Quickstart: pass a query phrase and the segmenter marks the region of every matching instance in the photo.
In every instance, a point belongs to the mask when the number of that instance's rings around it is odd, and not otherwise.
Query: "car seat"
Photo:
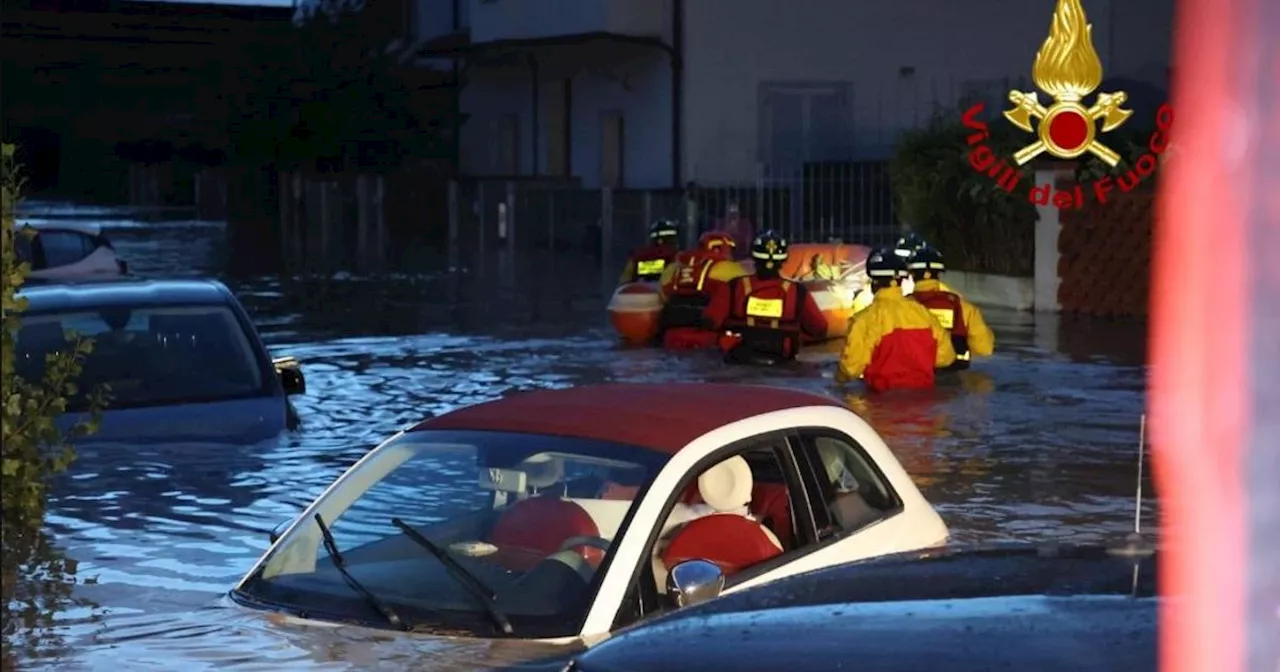
[[[702,559],[715,563],[728,576],[783,553],[782,546],[775,535],[766,528],[743,514],[748,508],[752,497],[753,479],[749,464],[740,456],[734,456],[707,470],[698,479],[698,491],[702,500],[717,512],[691,521],[678,530],[660,558],[667,569],[685,560]]]
[[[756,482],[753,488],[750,508],[754,517],[774,533],[784,549],[791,548],[793,531],[789,493],[787,486],[782,483]]]
[[[558,552],[565,541],[574,536],[599,537],[599,528],[589,514],[576,503],[553,497],[534,497],[519,501],[503,512],[492,528],[487,541],[499,549],[493,558],[506,568],[517,571],[529,571],[545,558]],[[595,567],[604,559],[604,550],[594,547],[583,546],[573,549]]]

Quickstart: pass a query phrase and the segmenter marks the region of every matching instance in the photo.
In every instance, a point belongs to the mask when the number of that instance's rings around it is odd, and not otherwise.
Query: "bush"
[[[0,267],[3,299],[2,365],[0,369],[0,395],[3,399],[0,445],[3,485],[0,506],[0,545],[3,551],[0,605],[0,632],[3,636],[3,669],[14,669],[18,655],[46,648],[54,643],[49,628],[56,613],[72,603],[75,567],[48,539],[43,526],[49,478],[65,470],[75,456],[67,440],[94,431],[106,390],[97,390],[88,395],[92,412],[89,420],[75,425],[64,435],[54,422],[66,409],[68,399],[80,393],[75,382],[80,373],[84,356],[92,350],[92,340],[76,339],[64,351],[47,357],[43,381],[28,382],[17,375],[15,344],[25,300],[17,295],[30,268],[16,257],[15,238],[26,233],[15,229],[15,210],[21,186],[14,163],[14,145],[4,144],[2,152],[2,231]]]
[[[962,121],[963,109],[938,109],[925,126],[904,135],[890,163],[890,177],[896,211],[901,224],[909,226],[943,251],[950,267],[958,270],[1028,277],[1033,273],[1035,208],[1029,201],[1029,191],[1035,182],[1031,171],[1027,168],[1012,193],[999,189],[992,178],[975,170],[970,164],[968,138],[974,131],[964,126]],[[1027,136],[1006,123],[987,121],[991,134],[983,143],[997,156],[1008,157],[1027,143]]]
[[[336,172],[348,168],[383,169],[394,167],[411,158],[446,158],[452,154],[447,135],[451,128],[452,98],[437,80],[444,77],[398,62],[385,26],[378,27],[380,16],[367,10],[359,0],[319,0],[303,4],[297,22],[274,42],[249,46],[240,61],[225,68],[222,86],[210,88],[206,109],[232,159],[248,165],[272,165],[281,170],[318,170]]]

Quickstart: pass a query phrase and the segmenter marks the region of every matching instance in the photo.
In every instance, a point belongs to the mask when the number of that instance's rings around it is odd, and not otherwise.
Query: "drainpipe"
[[[672,0],[673,13],[672,22],[672,42],[670,54],[672,85],[671,97],[672,101],[671,117],[672,165],[672,188],[681,189],[683,184],[682,173],[682,129],[684,54],[684,0]]]

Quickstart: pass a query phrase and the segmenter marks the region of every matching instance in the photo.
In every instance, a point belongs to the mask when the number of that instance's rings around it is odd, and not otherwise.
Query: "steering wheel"
[[[596,548],[608,552],[612,542],[601,537],[586,535],[572,536],[564,540],[559,547],[558,551],[567,551],[582,546],[586,546]]]

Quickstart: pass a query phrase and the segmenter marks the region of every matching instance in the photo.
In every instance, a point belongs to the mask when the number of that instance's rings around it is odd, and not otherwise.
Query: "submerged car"
[[[671,672],[708,670],[818,672],[848,668],[880,672],[1034,670],[1041,672],[1154,672],[1157,668],[1157,609],[1154,551],[1094,546],[1022,547],[937,552],[878,559],[807,573],[715,600],[724,579],[713,565],[685,566],[671,586],[690,601],[707,601],[626,631],[566,662],[554,659],[512,668],[527,672]]]
[[[120,275],[127,272],[127,264],[117,256],[114,247],[98,225],[75,222],[25,222],[15,240],[15,248],[19,262],[30,263],[29,279],[49,279]]]
[[[272,359],[245,310],[226,286],[214,280],[154,280],[118,278],[109,280],[50,283],[32,281],[19,292],[28,301],[17,336],[15,364],[18,375],[31,382],[43,378],[48,354],[67,350],[77,336],[93,339],[92,351],[85,356],[78,386],[82,393],[105,389],[110,397],[97,432],[76,442],[151,441],[249,442],[269,438],[299,423],[288,396],[305,392],[305,379],[293,358]],[[81,418],[89,399],[84,393],[70,400],[64,426]]]
[[[666,593],[668,573],[689,562],[710,562],[724,575],[727,593],[821,567],[883,554],[943,545],[949,537],[946,526],[871,426],[832,398],[778,388],[719,384],[613,384],[524,393],[446,413],[402,431],[364,456],[279,533],[272,533],[273,544],[229,595],[246,607],[278,613],[297,623],[344,624],[427,633],[585,645],[619,628],[668,611],[676,606]]]

